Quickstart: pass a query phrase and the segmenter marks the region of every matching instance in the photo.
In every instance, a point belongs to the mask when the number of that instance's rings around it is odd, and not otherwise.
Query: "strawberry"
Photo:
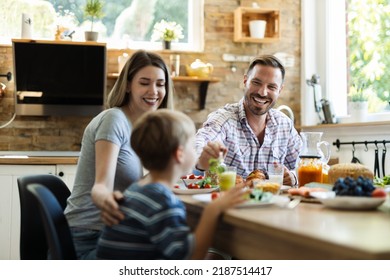
[[[212,192],[211,195],[212,200],[214,200],[218,198],[220,194],[221,193],[216,192]]]
[[[188,179],[196,179],[196,176],[194,174],[190,174],[192,175],[189,175]]]

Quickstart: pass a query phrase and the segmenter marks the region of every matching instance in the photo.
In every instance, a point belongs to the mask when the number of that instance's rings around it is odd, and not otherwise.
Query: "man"
[[[251,62],[248,70],[244,77],[244,96],[238,103],[228,104],[209,115],[207,120],[196,134],[196,148],[199,158],[195,169],[202,170],[208,169],[209,158],[217,158],[221,152],[225,155],[224,164],[237,167],[237,174],[245,178],[255,169],[266,170],[268,164],[274,162],[283,163],[285,168],[283,184],[293,186],[298,184],[294,172],[298,156],[302,146],[302,141],[291,120],[281,112],[273,108],[283,88],[285,73],[284,67],[276,57],[270,55],[258,56]]]

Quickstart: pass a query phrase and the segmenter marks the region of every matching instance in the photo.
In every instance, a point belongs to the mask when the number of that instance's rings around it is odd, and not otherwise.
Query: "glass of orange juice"
[[[224,171],[219,174],[219,184],[221,191],[226,191],[233,187],[235,187],[236,181],[236,176],[237,172],[236,171],[236,167],[231,166],[227,166]]]

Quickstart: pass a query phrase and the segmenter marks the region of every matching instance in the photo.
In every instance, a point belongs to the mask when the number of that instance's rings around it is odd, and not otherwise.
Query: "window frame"
[[[202,52],[204,49],[204,0],[187,0],[189,8],[188,19],[188,42],[171,42],[171,49],[175,51],[181,51]],[[140,41],[132,41],[127,44],[123,47],[123,42],[118,42],[107,40],[107,49],[121,49],[125,48],[134,49],[157,50],[162,50],[162,42]]]
[[[201,52],[204,50],[204,0],[187,0],[189,9],[188,14],[188,42],[172,42],[172,51],[178,51]],[[134,49],[157,50],[162,50],[162,42],[140,41],[133,41],[125,42],[121,40],[107,40],[101,41],[107,44],[107,49]],[[0,36],[0,44],[5,45],[12,45],[11,40],[13,38],[9,38]],[[33,39],[48,40],[54,40],[54,35],[53,38],[35,38]],[[82,41],[84,40],[75,39],[75,42]],[[16,38],[19,36],[13,36]]]
[[[301,12],[302,16],[302,56],[301,79],[301,105],[302,117],[301,122],[303,126],[318,125],[318,120],[312,117],[316,114],[313,104],[314,100],[314,95],[311,88],[306,84],[306,80],[310,78],[314,74],[320,74],[320,83],[323,93],[323,97],[331,101],[334,112],[336,117],[347,116],[347,62],[346,29],[340,28],[340,26],[346,26],[345,12],[346,13],[345,1],[335,0],[302,0]],[[390,120],[390,112],[369,113],[367,122],[376,121]]]

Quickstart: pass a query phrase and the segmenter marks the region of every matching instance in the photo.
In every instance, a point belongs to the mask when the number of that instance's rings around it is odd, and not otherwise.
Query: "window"
[[[162,48],[162,42],[150,42],[154,24],[162,19],[179,23],[183,28],[184,38],[177,42],[172,42],[172,49],[178,50],[203,51],[203,0],[172,0],[168,1],[162,0],[126,0],[104,1],[104,17],[94,23],[94,31],[99,31],[99,41],[107,42],[108,48],[129,48],[136,49],[140,48],[153,50]],[[27,2],[23,0],[0,1],[0,10],[8,12],[1,14],[0,37],[0,43],[10,43],[12,38],[20,38],[21,32],[21,21],[22,13],[27,13],[33,20],[33,39],[54,39],[57,26],[63,27],[62,34],[65,39],[71,32],[76,31],[71,35],[73,40],[84,41],[84,31],[91,29],[91,24],[85,17],[83,11],[85,0],[58,0],[36,1]],[[19,22],[14,20],[20,18]]]
[[[302,0],[302,7],[302,51],[303,55],[302,72],[302,125],[314,125],[318,123],[312,116],[316,114],[313,104],[313,91],[305,82],[314,74],[319,74],[321,78],[322,97],[331,100],[336,116],[344,116],[348,114],[347,107],[347,99],[350,86],[357,83],[363,84],[371,90],[371,103],[369,120],[390,120],[390,110],[388,90],[390,86],[390,78],[386,78],[384,74],[389,75],[386,71],[381,71],[383,65],[388,65],[389,58],[381,53],[368,55],[360,48],[364,44],[371,48],[376,47],[385,54],[390,42],[388,31],[390,26],[389,0],[347,0],[343,1],[337,0]],[[375,40],[370,41],[368,37],[376,34]],[[382,84],[382,87],[370,87],[374,85]],[[365,65],[368,65],[366,70],[362,71]],[[384,75],[379,77],[378,72]],[[381,27],[385,32],[380,31]],[[371,60],[366,58],[376,58]]]

